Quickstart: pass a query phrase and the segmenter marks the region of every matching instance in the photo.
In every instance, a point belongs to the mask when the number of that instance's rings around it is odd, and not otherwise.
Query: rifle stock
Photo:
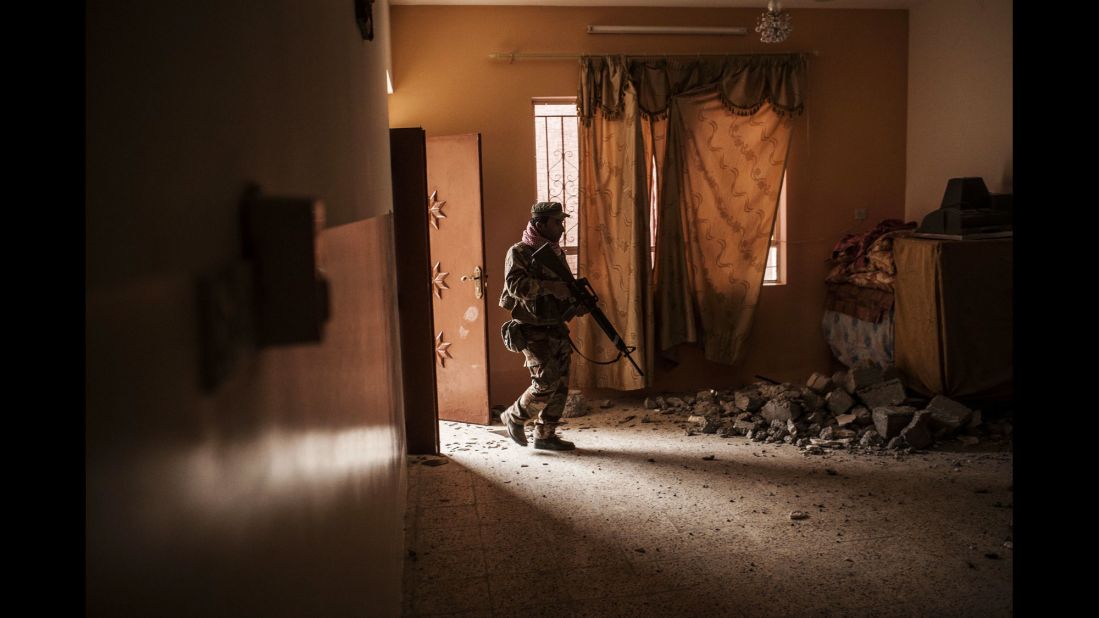
[[[606,316],[597,305],[598,299],[586,278],[576,279],[565,263],[556,256],[548,243],[533,253],[533,257],[536,262],[551,271],[568,286],[576,304],[586,308],[598,325],[619,351],[633,366],[640,376],[645,375],[630,354],[637,348],[632,348],[626,345]],[[575,315],[575,311],[571,309],[566,314],[566,320]]]

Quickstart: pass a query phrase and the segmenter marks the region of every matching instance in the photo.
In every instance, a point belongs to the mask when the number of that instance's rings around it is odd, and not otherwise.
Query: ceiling
[[[509,5],[532,6],[642,6],[670,7],[708,7],[765,8],[768,0],[389,0],[390,5]],[[930,0],[781,0],[780,7],[784,9],[911,9]]]

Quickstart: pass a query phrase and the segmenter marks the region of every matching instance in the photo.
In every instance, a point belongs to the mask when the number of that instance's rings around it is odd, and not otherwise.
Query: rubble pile
[[[981,413],[941,395],[928,401],[909,398],[894,368],[865,363],[830,376],[814,373],[804,386],[787,383],[778,384],[760,381],[740,389],[723,391],[707,390],[694,395],[645,398],[644,408],[686,417],[686,431],[690,434],[714,434],[722,437],[743,436],[757,442],[795,445],[807,454],[823,454],[827,448],[871,451],[904,450],[911,452],[929,448],[934,442],[954,438],[973,445],[985,434],[1010,436],[1010,421],[982,424]]]
[[[580,390],[570,389],[567,396],[564,410],[562,414],[562,418],[573,418],[587,415],[590,411],[590,407]]]

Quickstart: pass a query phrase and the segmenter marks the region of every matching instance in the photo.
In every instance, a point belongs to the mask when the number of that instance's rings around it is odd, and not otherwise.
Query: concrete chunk
[[[886,381],[894,379],[900,379],[901,376],[899,370],[893,365],[888,365],[882,368],[882,380]]]
[[[906,396],[903,385],[900,380],[895,379],[886,382],[882,382],[868,387],[856,390],[856,394],[863,403],[868,407],[872,409],[885,406],[897,406],[902,404],[905,400]]]
[[[724,418],[720,421],[720,425],[717,433],[720,437],[725,438],[743,435],[734,428],[735,422],[732,418]]]
[[[687,418],[689,423],[693,424],[695,429],[702,433],[709,434],[716,433],[720,426],[720,422],[717,418],[697,415],[692,415]]]
[[[818,409],[824,407],[825,403],[825,399],[809,388],[803,388],[799,397],[804,404],[805,409],[810,410]]]
[[[979,433],[982,422],[982,415],[981,410],[974,410],[970,419],[966,426],[968,434]]]
[[[833,384],[837,387],[842,387],[847,379],[847,370],[838,370],[833,373],[831,377]]]
[[[893,449],[897,450],[904,449],[908,448],[909,446],[903,437],[898,436],[889,440],[887,444],[887,449]]]
[[[783,384],[773,384],[765,383],[758,386],[758,392],[760,396],[768,400],[777,397],[786,390],[786,386]]]
[[[644,407],[647,409],[659,409],[660,407],[656,399],[651,397],[647,397],[644,401]]]
[[[870,387],[883,381],[883,371],[881,367],[871,362],[867,361],[857,365],[849,370],[844,387],[849,393],[853,394],[861,389]]]
[[[842,414],[836,417],[836,423],[838,427],[845,427],[854,423],[857,418],[855,414]]]
[[[793,435],[797,435],[799,431],[797,424],[792,420],[788,420],[786,424],[786,429],[789,434]]]
[[[570,390],[567,396],[564,410],[562,414],[562,418],[574,418],[588,414],[588,406],[581,391],[579,390]]]
[[[825,399],[828,407],[831,412],[837,415],[845,414],[855,403],[851,396],[844,389],[837,389],[829,393]]]
[[[755,428],[755,424],[745,420],[737,420],[733,422],[732,431],[738,435],[746,435],[747,433]]]
[[[834,429],[833,432],[834,439],[853,439],[853,440],[858,438],[858,432],[854,430],[850,429],[841,429]]]
[[[875,447],[880,446],[883,442],[881,435],[874,429],[868,429],[863,435],[859,443],[864,447]]]
[[[960,403],[939,394],[931,400],[926,409],[930,413],[932,426],[937,429],[947,428],[951,431],[956,431],[966,426],[973,414],[972,410]]]
[[[864,406],[856,406],[849,413],[856,415],[856,422],[862,426],[868,426],[873,425],[873,418],[871,410]]]
[[[695,405],[693,411],[694,414],[709,417],[721,417],[723,410],[718,404],[711,402],[702,402]]]
[[[768,401],[757,391],[743,391],[737,393],[734,397],[734,403],[737,408],[750,412],[755,412],[762,408]]]
[[[889,440],[900,435],[900,433],[911,421],[915,413],[915,409],[910,407],[902,406],[886,406],[873,408],[873,417],[875,428],[884,439]]]
[[[849,438],[829,440],[825,440],[817,438],[810,438],[810,443],[813,445],[828,448],[838,449],[848,447],[852,443],[853,439]]]
[[[706,390],[700,391],[696,394],[695,399],[695,403],[704,402],[708,402],[712,403],[715,402],[715,393],[711,388]]]
[[[932,444],[932,436],[930,431],[931,413],[925,410],[916,412],[908,425],[898,434],[912,447],[918,449],[924,449]]]
[[[789,399],[797,399],[801,397],[806,387],[798,386],[788,383],[783,383],[780,390],[776,396]]]
[[[821,395],[825,395],[835,388],[835,385],[830,377],[824,375],[819,373],[813,373],[807,382],[806,386]]]
[[[761,410],[761,416],[769,421],[780,420],[784,422],[792,419],[796,420],[802,413],[801,407],[798,403],[791,400],[776,398],[767,403]]]

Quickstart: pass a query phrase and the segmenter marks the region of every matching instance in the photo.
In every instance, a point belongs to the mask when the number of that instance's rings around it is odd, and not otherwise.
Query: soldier
[[[534,421],[534,449],[573,450],[576,445],[560,438],[555,432],[566,403],[571,351],[568,328],[565,323],[566,311],[573,308],[568,317],[588,312],[581,306],[574,306],[568,286],[553,274],[533,261],[533,253],[547,243],[564,262],[564,253],[557,244],[563,233],[565,215],[561,202],[538,202],[531,209],[531,217],[520,242],[510,247],[505,260],[505,282],[499,305],[511,312],[513,319],[504,325],[505,340],[520,342],[513,348],[521,348],[532,381],[531,385],[500,417],[510,436],[519,445],[527,446],[524,425]]]

